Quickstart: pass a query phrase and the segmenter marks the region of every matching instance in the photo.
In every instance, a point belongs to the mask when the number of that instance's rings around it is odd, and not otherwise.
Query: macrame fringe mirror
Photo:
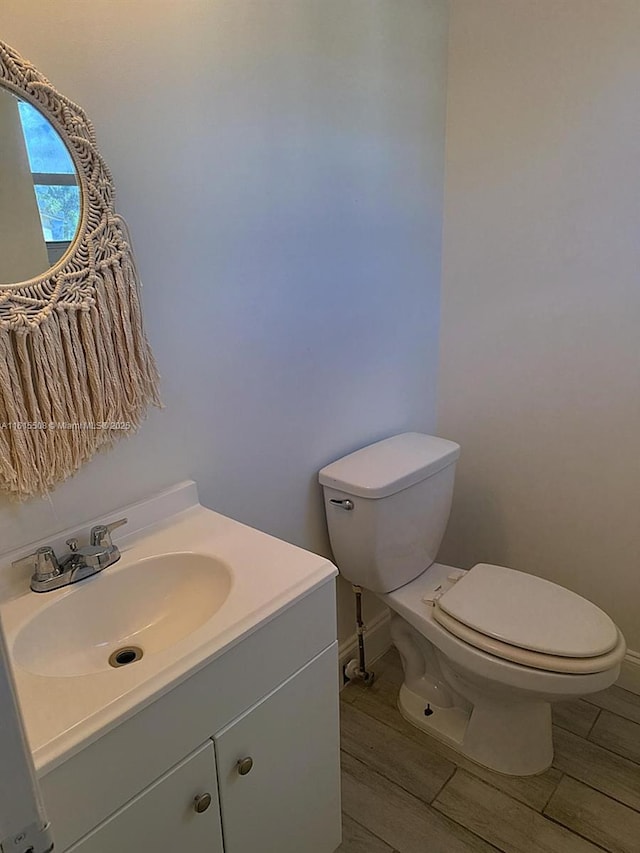
[[[138,278],[125,223],[115,212],[113,183],[108,169],[97,148],[94,129],[82,109],[59,93],[34,67],[11,48],[0,41],[0,89],[34,106],[48,120],[65,144],[76,168],[80,197],[80,214],[76,234],[62,258],[40,275],[16,283],[0,284],[0,492],[19,500],[44,494],[67,478],[96,453],[137,428],[151,403],[159,407],[158,373],[142,324]]]

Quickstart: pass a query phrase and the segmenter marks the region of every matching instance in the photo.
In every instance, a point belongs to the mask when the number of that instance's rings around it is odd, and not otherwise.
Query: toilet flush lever
[[[330,499],[330,503],[336,506],[338,506],[345,510],[350,511],[354,509],[354,504],[352,500],[346,499],[341,500],[337,499]]]

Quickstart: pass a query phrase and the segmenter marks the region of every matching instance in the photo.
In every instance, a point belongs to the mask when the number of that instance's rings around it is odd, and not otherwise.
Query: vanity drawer
[[[213,743],[209,741],[78,842],[68,849],[68,853],[137,853],[144,850],[159,853],[173,853],[185,849],[193,853],[223,853]],[[210,798],[209,806],[202,811],[208,800],[202,798],[207,794]],[[200,811],[196,809],[196,798],[200,798],[198,807]]]

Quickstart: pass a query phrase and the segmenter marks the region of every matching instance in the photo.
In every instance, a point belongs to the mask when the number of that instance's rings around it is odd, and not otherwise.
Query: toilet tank
[[[331,544],[339,572],[350,582],[379,593],[389,592],[408,583],[428,568],[435,560],[449,517],[454,486],[455,464],[460,452],[460,445],[447,440],[418,433],[404,433],[370,445],[328,465],[319,472],[319,481],[323,487],[325,508]]]

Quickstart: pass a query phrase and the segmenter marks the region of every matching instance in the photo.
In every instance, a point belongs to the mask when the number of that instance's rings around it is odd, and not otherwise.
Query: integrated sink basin
[[[283,612],[335,576],[338,570],[327,560],[200,506],[195,482],[188,481],[140,501],[42,539],[0,557],[0,619],[37,771],[44,774],[189,678],[232,649]],[[31,568],[20,559],[46,545],[58,556],[66,554],[69,538],[88,543],[95,525],[108,526],[121,517],[128,517],[128,525],[112,530],[121,558],[97,574],[63,588],[37,593],[30,590]],[[242,684],[244,673],[228,674],[234,685]],[[225,703],[224,689],[218,700]]]
[[[148,557],[96,575],[67,590],[65,595],[47,604],[21,628],[15,639],[13,654],[17,665],[36,675],[55,677],[75,677],[103,671],[117,672],[119,668],[174,645],[195,632],[211,619],[227,600],[232,586],[232,572],[227,563],[213,556],[190,552],[179,552]]]

